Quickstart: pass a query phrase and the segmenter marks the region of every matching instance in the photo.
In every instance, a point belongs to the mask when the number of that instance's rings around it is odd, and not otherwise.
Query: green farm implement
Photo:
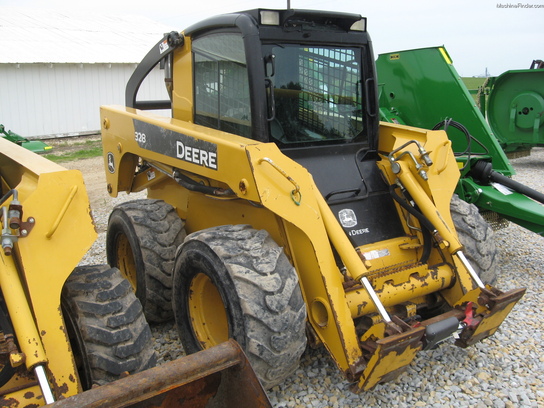
[[[0,136],[6,139],[35,153],[44,153],[52,149],[52,147],[41,141],[35,140],[29,140],[9,130],[6,131],[4,125],[0,124]]]
[[[521,70],[509,70],[497,77],[489,77],[483,85],[475,92],[478,96],[478,102],[481,112],[486,115],[490,126],[504,151],[510,156],[515,157],[529,154],[531,148],[537,146],[544,146],[544,62],[540,60],[534,60],[529,69]]]
[[[451,59],[444,47],[426,48],[381,54],[376,61],[379,83],[380,117],[383,121],[430,129],[445,129],[448,135],[462,176],[455,190],[460,198],[477,206],[484,217],[497,229],[507,219],[540,235],[544,235],[544,195],[510,179],[515,173],[505,152],[506,140],[513,140],[534,145],[544,144],[544,130],[542,114],[544,110],[544,70],[538,69],[506,72],[495,80],[494,90],[487,100],[488,122],[454,67]]]

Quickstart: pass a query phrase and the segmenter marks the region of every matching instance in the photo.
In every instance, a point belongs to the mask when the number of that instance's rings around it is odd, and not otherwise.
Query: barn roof
[[[111,16],[97,13],[72,11],[68,12],[61,11],[12,7],[0,7],[0,63],[139,63],[152,46],[158,42],[166,32],[170,32],[173,28],[141,16]]]

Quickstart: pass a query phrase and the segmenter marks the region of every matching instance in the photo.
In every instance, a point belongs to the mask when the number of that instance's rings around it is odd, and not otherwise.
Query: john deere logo
[[[339,211],[338,215],[341,225],[346,228],[350,228],[356,226],[357,224],[357,218],[355,212],[351,209],[344,209],[340,211]]]
[[[114,156],[112,152],[108,152],[107,157],[107,163],[108,169],[110,173],[114,173],[115,171],[115,169]]]

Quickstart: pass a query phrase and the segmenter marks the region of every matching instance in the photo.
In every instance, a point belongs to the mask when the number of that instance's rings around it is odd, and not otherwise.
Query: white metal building
[[[5,7],[0,7],[0,124],[4,124],[6,129],[29,138],[42,138],[95,133],[100,129],[99,106],[107,104],[125,105],[125,86],[136,66],[153,46],[172,28],[139,16],[115,17],[90,13],[65,12]],[[141,86],[139,99],[167,99],[162,72],[157,68]]]

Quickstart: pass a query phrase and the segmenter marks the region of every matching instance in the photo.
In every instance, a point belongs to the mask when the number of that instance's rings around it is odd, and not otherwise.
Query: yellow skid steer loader
[[[357,393],[393,377],[409,364],[421,349],[430,349],[455,336],[457,345],[465,348],[493,334],[524,293],[524,288],[504,293],[482,281],[480,266],[496,255],[490,229],[475,209],[453,195],[460,174],[446,133],[380,122],[376,72],[366,19],[358,15],[308,10],[274,10],[260,9],[217,16],[191,26],[184,31],[168,33],[148,52],[126,86],[126,106],[103,106],[101,110],[103,148],[108,190],[113,197],[121,191],[134,192],[146,190],[148,198],[119,205],[111,214],[107,234],[108,261],[131,279],[149,320],[160,321],[174,317],[184,349],[189,353],[210,348],[232,338],[240,344],[265,388],[278,384],[294,371],[307,344],[325,347]],[[156,64],[163,68],[169,97],[166,101],[144,101],[137,98],[139,86]],[[154,109],[171,109],[171,118],[147,112]],[[469,233],[461,243],[455,228],[461,224]]]

